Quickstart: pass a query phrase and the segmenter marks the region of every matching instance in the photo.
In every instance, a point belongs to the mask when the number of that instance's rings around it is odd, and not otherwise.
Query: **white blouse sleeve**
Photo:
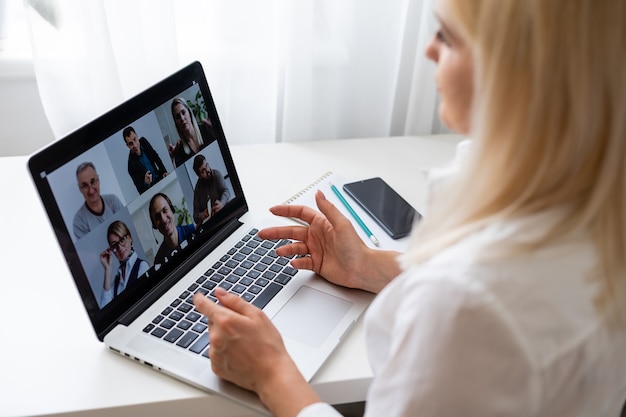
[[[533,415],[534,394],[538,391],[534,385],[530,360],[513,326],[495,300],[479,289],[470,289],[441,277],[444,279],[407,280],[385,304],[393,309],[394,323],[373,323],[373,331],[366,335],[368,343],[376,343],[372,336],[389,338],[379,358],[370,357],[374,371],[374,378],[367,397],[366,416],[373,416],[468,417]]]

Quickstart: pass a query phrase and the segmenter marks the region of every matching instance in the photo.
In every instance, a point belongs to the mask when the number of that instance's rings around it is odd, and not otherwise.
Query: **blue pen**
[[[377,246],[381,245],[378,240],[369,229],[354,210],[336,187],[332,183],[330,186],[332,191],[333,191],[345,207],[359,225],[365,232],[373,243]]]

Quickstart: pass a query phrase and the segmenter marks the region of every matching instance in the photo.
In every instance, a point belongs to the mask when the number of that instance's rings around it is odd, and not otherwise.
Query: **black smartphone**
[[[367,212],[386,233],[394,239],[398,239],[407,236],[410,232],[415,221],[422,219],[418,211],[413,207],[390,186],[383,180],[378,177],[363,180],[345,184],[342,189],[361,207]]]

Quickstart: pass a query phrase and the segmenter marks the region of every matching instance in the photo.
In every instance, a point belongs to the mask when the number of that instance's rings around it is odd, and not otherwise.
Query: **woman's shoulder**
[[[461,311],[478,308],[508,325],[511,331],[528,344],[528,348],[539,356],[551,357],[555,348],[577,343],[602,322],[593,304],[598,287],[590,276],[596,271],[597,255],[591,240],[584,231],[577,231],[528,251],[522,251],[504,256],[491,256],[490,251],[497,247],[500,238],[517,230],[509,225],[502,225],[473,235],[443,251],[426,263],[412,267],[403,273],[400,292],[407,299],[423,297],[424,290],[439,299],[441,309],[457,308]],[[456,300],[455,304],[445,300]]]

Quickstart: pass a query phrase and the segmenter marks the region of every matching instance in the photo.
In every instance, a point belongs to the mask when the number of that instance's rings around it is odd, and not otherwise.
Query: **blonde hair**
[[[181,105],[185,108],[189,115],[192,123],[194,132],[199,146],[202,146],[204,142],[198,123],[194,114],[187,102],[183,98],[177,97],[172,100],[171,105],[171,109],[172,117],[175,117],[174,110],[177,105]],[[179,127],[177,123],[175,123],[176,128],[184,150],[185,154],[189,155],[194,153],[188,145],[189,139]]]
[[[127,236],[132,239],[132,235],[130,230],[126,224],[122,221],[116,220],[109,225],[107,231],[107,239],[111,235],[115,235],[121,238]]]
[[[562,220],[523,249],[530,250],[563,235],[570,229],[581,227],[589,231],[597,247],[601,262],[593,277],[601,282],[597,303],[600,310],[624,310],[626,270],[626,28],[626,5],[620,0],[445,0],[446,9],[463,39],[471,46],[474,62],[474,97],[471,117],[472,155],[463,172],[416,231],[413,245],[403,259],[405,265],[422,262],[493,221],[532,214],[553,207],[569,207]],[[506,248],[510,253],[521,248]]]

